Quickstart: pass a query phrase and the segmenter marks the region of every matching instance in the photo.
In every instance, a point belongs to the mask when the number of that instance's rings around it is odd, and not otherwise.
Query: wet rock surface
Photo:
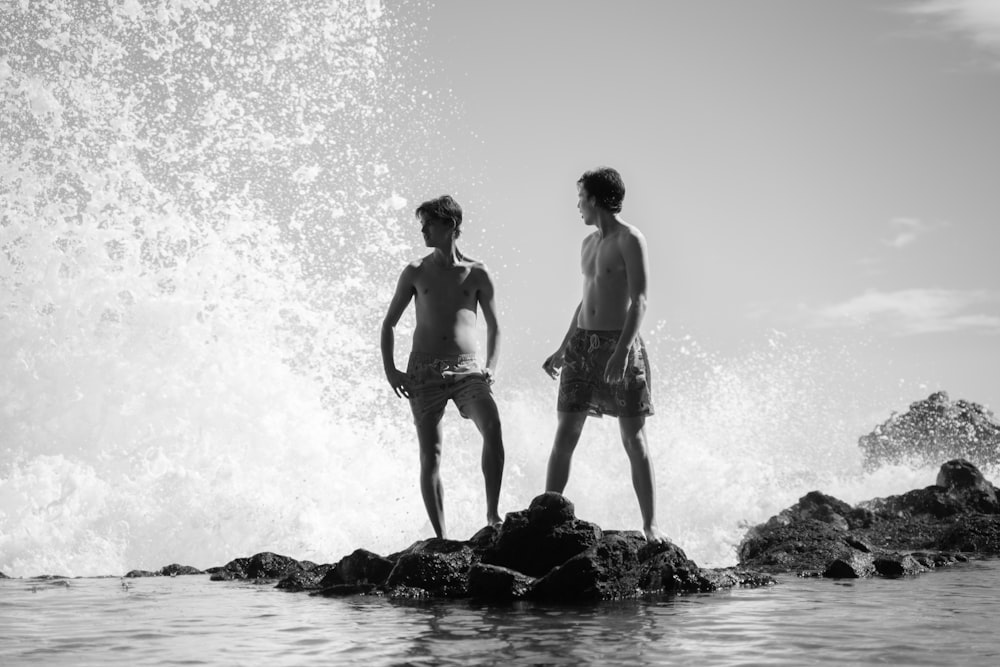
[[[793,506],[748,531],[738,549],[740,566],[769,573],[794,572],[844,578],[880,576],[890,578],[908,576],[967,559],[1000,555],[1000,505],[995,488],[972,463],[963,459],[954,459],[942,464],[934,485],[895,496],[869,500],[852,507],[843,501],[818,492],[806,494]]]
[[[487,527],[465,542],[435,538],[415,542],[403,551],[383,556],[360,548],[331,565],[315,565],[268,552],[234,560],[210,571],[212,580],[277,580],[277,588],[323,596],[379,595],[405,599],[470,599],[489,602],[540,600],[551,602],[579,602],[639,598],[718,590],[744,586],[766,586],[775,583],[770,575],[741,568],[703,569],[687,557],[681,548],[673,544],[649,544],[639,531],[604,531],[598,525],[577,519],[572,502],[559,494],[547,493],[535,498],[526,510],[510,513],[501,527]]]
[[[163,576],[194,575],[201,575],[207,573],[191,566],[175,564],[171,564],[155,571],[133,570],[123,575],[126,578],[154,577]]]
[[[267,552],[262,552],[248,558],[237,558],[211,573],[211,579],[215,581],[238,580],[268,580],[284,578],[314,569],[316,565],[305,560],[301,562],[290,557]]]

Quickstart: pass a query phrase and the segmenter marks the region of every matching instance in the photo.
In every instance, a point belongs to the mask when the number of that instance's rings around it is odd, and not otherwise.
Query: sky
[[[894,411],[938,391],[1000,409],[1000,273],[996,259],[1000,204],[1000,2],[993,0],[848,0],[822,3],[791,0],[648,2],[442,0],[423,6],[386,3],[388,15],[421,31],[413,52],[399,54],[413,86],[439,106],[426,162],[400,173],[399,194],[412,204],[447,191],[466,208],[463,248],[494,272],[507,351],[501,363],[520,370],[537,367],[561,339],[580,295],[579,246],[587,231],[576,208],[576,180],[586,169],[607,164],[621,171],[627,190],[622,217],[645,233],[650,253],[649,309],[642,332],[692,340],[719,356],[736,355],[776,337],[831,349],[847,347],[875,382],[884,383]]]

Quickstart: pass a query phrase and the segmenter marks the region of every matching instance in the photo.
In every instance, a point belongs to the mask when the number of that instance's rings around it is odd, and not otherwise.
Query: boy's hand
[[[548,357],[544,362],[542,366],[543,370],[553,379],[557,379],[560,370],[564,363],[564,354],[562,350],[559,350]]]
[[[628,350],[621,352],[616,349],[607,362],[604,373],[604,381],[609,384],[619,384],[623,382],[626,372],[626,367],[628,359]]]
[[[397,397],[401,397],[410,398],[409,389],[409,379],[405,372],[394,369],[390,371],[386,371],[386,376],[389,383]]]

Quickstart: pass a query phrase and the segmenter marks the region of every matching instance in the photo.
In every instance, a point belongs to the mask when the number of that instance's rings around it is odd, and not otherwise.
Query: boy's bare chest
[[[625,261],[617,244],[607,241],[594,241],[587,246],[582,254],[582,270],[586,278],[593,280],[616,279],[625,273]]]
[[[417,300],[422,300],[428,303],[444,304],[453,303],[459,306],[475,302],[477,287],[471,270],[459,268],[429,271],[421,274],[415,282],[415,288]]]

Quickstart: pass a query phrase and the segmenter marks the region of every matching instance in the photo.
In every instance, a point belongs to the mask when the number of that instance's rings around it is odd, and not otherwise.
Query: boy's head
[[[585,172],[576,183],[585,190],[588,195],[594,197],[598,206],[616,214],[621,212],[623,200],[625,195],[625,187],[621,176],[615,169],[608,167],[601,167]]]
[[[449,195],[444,195],[424,202],[416,208],[415,215],[422,220],[435,220],[453,224],[455,238],[459,237],[461,232],[462,212],[461,206]]]

